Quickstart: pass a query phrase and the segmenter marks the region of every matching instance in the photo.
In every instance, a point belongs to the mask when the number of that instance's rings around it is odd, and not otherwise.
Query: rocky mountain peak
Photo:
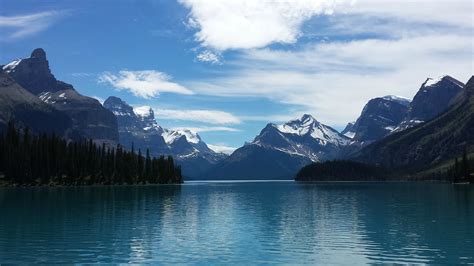
[[[467,97],[471,97],[474,96],[474,76],[471,76],[471,77],[467,83],[466,82],[465,89],[465,94]]]
[[[444,86],[445,85],[449,83],[456,85],[459,87],[464,87],[464,84],[461,82],[448,75],[446,75],[436,78],[427,78],[425,82],[422,84],[422,88],[427,88],[436,87],[442,85],[444,82]]]
[[[110,110],[115,116],[128,116],[135,117],[135,114],[132,106],[128,105],[127,103],[123,101],[119,98],[117,97],[111,96],[106,99],[106,100],[103,105],[106,109]]]
[[[409,105],[411,101],[410,99],[399,96],[392,95],[388,95],[380,98],[384,99],[383,100],[395,102],[402,105],[407,106]]]
[[[154,113],[153,109],[149,106],[141,106],[139,107],[135,107],[134,110],[135,114],[141,118],[144,119],[154,119]]]
[[[41,48],[36,48],[31,54],[30,58],[35,58],[42,59],[46,60],[46,52]]]
[[[27,58],[14,60],[2,67],[2,71],[9,74],[13,79],[30,92],[36,95],[46,92],[56,92],[65,89],[65,87],[72,87],[68,84],[59,82],[51,72],[48,61],[47,62],[45,50],[38,48],[31,53],[31,57]]]
[[[200,137],[197,133],[187,129],[180,129],[178,130],[165,130],[163,134],[164,139],[167,144],[172,144],[176,141],[182,138],[186,139],[187,142],[195,144],[202,142]]]
[[[454,98],[465,88],[463,83],[447,75],[436,79],[428,78],[422,85],[410,104],[410,108],[407,120],[415,120],[426,121],[434,117],[445,110],[451,105]]]

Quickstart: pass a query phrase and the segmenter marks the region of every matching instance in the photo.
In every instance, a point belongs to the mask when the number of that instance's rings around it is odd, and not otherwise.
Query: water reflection
[[[304,184],[276,183],[229,183],[187,184],[180,186],[58,188],[0,189],[0,262],[30,262],[58,263],[75,262],[162,262],[175,263],[198,262],[207,263],[246,262],[261,263],[270,262],[293,263],[365,263],[380,262],[447,263],[474,262],[474,218],[473,214],[474,188],[467,186],[455,186],[444,184],[394,183],[337,183]]]

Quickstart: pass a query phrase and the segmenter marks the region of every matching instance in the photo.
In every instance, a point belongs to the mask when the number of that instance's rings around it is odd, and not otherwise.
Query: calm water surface
[[[300,184],[292,182],[252,182],[216,183],[196,182],[181,186],[48,188],[0,188],[0,262],[13,263],[29,262],[52,263],[76,262],[81,263],[165,262],[170,263],[270,263],[338,263],[342,264],[392,262],[411,263],[474,263],[474,186],[416,183],[346,183]]]

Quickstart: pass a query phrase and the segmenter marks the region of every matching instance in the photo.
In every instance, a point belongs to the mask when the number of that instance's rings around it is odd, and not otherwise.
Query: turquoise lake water
[[[293,182],[231,182],[221,183],[193,182],[177,186],[47,188],[0,188],[0,262],[7,263],[37,262],[44,263],[126,263],[242,263],[279,263],[324,264],[329,263],[352,264],[401,262],[449,264],[474,263],[474,186],[425,183],[333,183],[301,184]]]

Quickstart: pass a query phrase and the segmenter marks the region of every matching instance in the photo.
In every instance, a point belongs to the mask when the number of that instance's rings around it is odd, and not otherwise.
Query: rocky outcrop
[[[69,116],[72,122],[72,128],[86,138],[101,142],[116,143],[118,140],[118,132],[116,119],[114,115],[100,104],[97,100],[80,94],[75,90],[73,86],[64,82],[57,80],[51,72],[45,51],[40,48],[34,50],[29,58],[15,60],[6,65],[2,66],[2,72],[7,74],[13,78],[19,85],[31,93],[39,97],[42,101]]]

